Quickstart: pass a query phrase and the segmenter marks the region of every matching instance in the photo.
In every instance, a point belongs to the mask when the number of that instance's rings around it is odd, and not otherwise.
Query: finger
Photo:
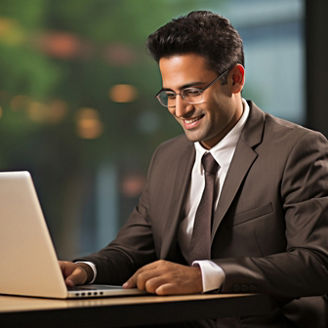
[[[133,288],[137,287],[142,290],[144,290],[144,281],[148,279],[153,276],[158,275],[158,271],[163,269],[169,264],[173,264],[169,262],[164,260],[159,260],[154,262],[153,262],[146,265],[138,269],[122,286],[124,288]],[[139,281],[139,276],[146,273],[147,272],[152,272],[152,274],[144,276],[145,277],[140,280]]]
[[[157,270],[148,270],[146,271],[140,272],[136,278],[136,284],[139,290],[146,290],[150,292],[153,292],[148,290],[147,286],[153,288],[153,284],[155,284],[155,282],[164,281],[163,278],[163,274],[161,271]]]
[[[158,292],[156,292],[159,287],[168,283],[167,279],[165,277],[161,276],[157,276],[149,279],[145,282],[144,290],[150,293],[156,294]]]
[[[134,288],[136,287],[142,290],[144,289],[144,279],[139,277],[141,276],[146,272],[144,268],[142,268],[138,270],[121,286],[124,288]]]
[[[140,268],[121,286],[124,288],[133,288],[137,287],[137,282],[139,275],[147,271],[151,270],[156,267],[156,262],[155,262],[148,264]]]
[[[74,263],[66,261],[58,261],[59,265],[63,275],[65,278],[71,274],[74,270],[76,266]]]
[[[190,294],[192,292],[184,291],[177,285],[173,283],[165,283],[163,284],[162,284],[156,288],[155,293],[156,294],[161,296],[168,295],[186,294]]]
[[[188,283],[184,284],[183,282],[175,281],[167,281],[169,280],[165,281],[156,288],[155,293],[158,295],[169,295],[186,294],[190,294],[201,293],[202,289],[195,287],[195,283]]]
[[[69,274],[65,280],[67,286],[71,287],[84,284],[87,280],[87,273],[82,267],[78,266],[76,266],[76,267],[70,275]]]
[[[136,286],[136,276],[138,271],[130,277],[122,286],[124,288],[135,288]]]

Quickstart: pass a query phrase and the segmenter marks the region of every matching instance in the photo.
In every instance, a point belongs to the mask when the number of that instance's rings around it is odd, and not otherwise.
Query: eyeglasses
[[[168,108],[176,108],[176,98],[179,94],[183,100],[189,104],[201,104],[204,100],[204,91],[207,89],[226,74],[228,70],[226,70],[218,76],[205,87],[204,88],[188,87],[184,89],[179,93],[169,90],[160,90],[155,96],[158,100],[161,105]]]

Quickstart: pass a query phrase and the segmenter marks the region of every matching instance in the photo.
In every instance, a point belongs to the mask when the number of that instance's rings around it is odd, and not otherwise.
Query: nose
[[[176,105],[174,109],[174,115],[177,117],[186,117],[192,111],[193,107],[192,105],[187,103],[180,95],[177,95],[176,99]]]

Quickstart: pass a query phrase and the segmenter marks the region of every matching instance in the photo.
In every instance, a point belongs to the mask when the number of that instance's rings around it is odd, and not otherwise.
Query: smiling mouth
[[[201,119],[204,117],[204,114],[201,115],[193,118],[187,119],[183,119],[184,126],[186,129],[190,129],[196,127]]]

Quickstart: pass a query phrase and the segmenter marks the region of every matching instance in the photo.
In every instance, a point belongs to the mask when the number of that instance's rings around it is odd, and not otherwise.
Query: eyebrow
[[[198,86],[202,84],[204,84],[206,83],[202,81],[198,81],[196,82],[192,82],[184,85],[179,88],[179,90],[185,89],[191,87]],[[158,92],[163,91],[173,91],[174,93],[174,90],[170,88],[163,88]]]

